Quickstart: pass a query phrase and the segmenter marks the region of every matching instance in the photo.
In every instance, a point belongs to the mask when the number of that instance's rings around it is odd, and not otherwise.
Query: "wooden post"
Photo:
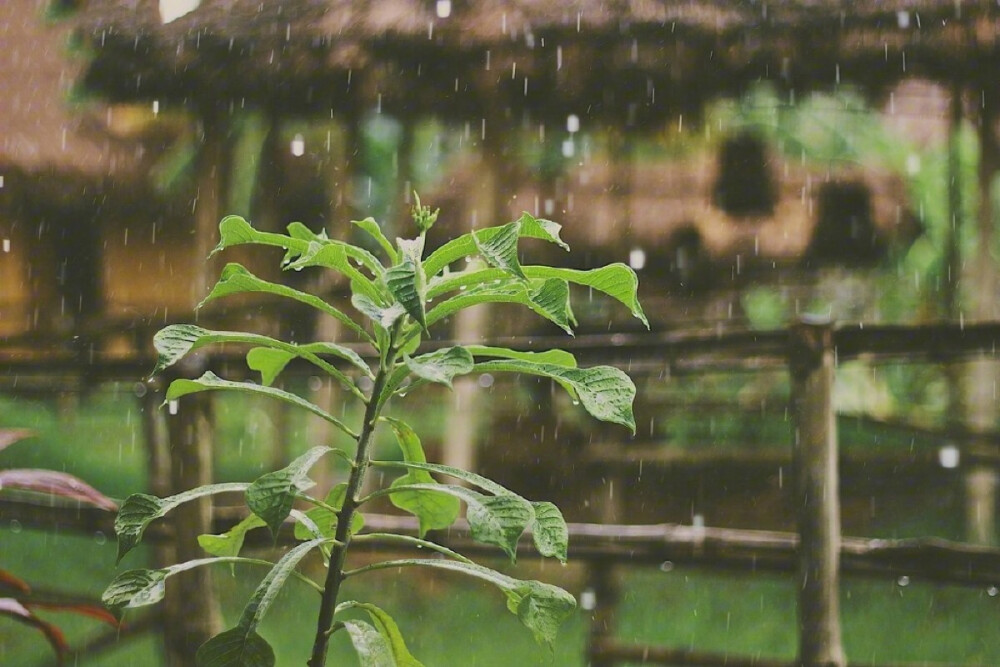
[[[833,408],[834,356],[832,327],[828,321],[803,321],[791,329],[789,355],[792,384],[791,388],[795,427],[793,462],[800,537],[798,574],[799,662],[806,667],[840,667],[846,664],[842,646],[839,613],[839,562],[841,535],[838,484],[836,421]]]
[[[600,559],[587,564],[588,586],[581,598],[580,604],[584,611],[590,611],[587,651],[587,663],[589,667],[611,667],[616,661],[600,651],[601,647],[614,642],[614,618],[619,596],[613,561]]]
[[[206,261],[208,253],[218,240],[218,223],[221,217],[225,159],[225,124],[218,116],[211,114],[203,119],[201,152],[197,168],[198,193],[194,210],[193,269],[190,278],[190,300],[192,308],[202,299],[216,278],[215,263]],[[196,568],[177,576],[177,581],[166,589],[164,616],[164,634],[167,662],[170,667],[194,665],[197,647],[221,630],[221,615],[213,588],[210,568]],[[167,426],[169,445],[171,493],[178,493],[213,481],[212,430],[209,394],[190,395],[168,411]],[[212,499],[207,497],[181,505],[170,514],[175,533],[176,560],[182,562],[205,556],[197,542],[198,535],[212,532]],[[195,356],[179,372],[198,373],[201,369]]]

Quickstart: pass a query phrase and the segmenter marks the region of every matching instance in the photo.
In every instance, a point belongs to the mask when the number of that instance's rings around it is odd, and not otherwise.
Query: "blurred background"
[[[831,408],[839,473],[839,517],[847,549],[895,544],[894,555],[850,565],[838,585],[843,647],[851,664],[1000,664],[1000,552],[996,552],[997,432],[997,202],[1000,9],[993,3],[934,0],[876,1],[622,0],[614,2],[503,0],[5,0],[0,21],[0,470],[47,469],[72,474],[114,500],[140,490],[165,495],[208,481],[248,481],[318,444],[350,446],[307,415],[255,400],[216,395],[209,403],[159,410],[164,384],[152,379],[152,334],[167,323],[195,321],[209,328],[250,330],[293,340],[354,340],[333,321],[262,295],[217,301],[194,313],[226,261],[350,307],[346,283],[320,273],[281,273],[276,252],[238,248],[207,261],[224,214],[245,215],[259,230],[282,231],[291,221],[364,245],[350,221],[374,216],[390,238],[409,235],[413,192],[442,213],[428,240],[433,247],[469,230],[513,220],[523,211],[560,222],[573,254],[524,242],[522,261],[585,268],[621,261],[637,271],[649,332],[619,304],[583,290],[575,294],[577,338],[562,340],[552,324],[502,306],[466,310],[435,332],[438,339],[569,346],[589,363],[616,363],[635,379],[637,435],[596,423],[545,380],[482,376],[456,382],[455,392],[418,392],[395,408],[420,432],[431,459],[478,471],[533,499],[556,501],[570,523],[603,526],[565,568],[522,557],[510,573],[560,583],[581,601],[552,652],[536,647],[494,591],[449,577],[374,577],[354,590],[394,613],[415,654],[428,665],[792,664],[799,650],[794,539],[802,509],[793,490],[794,386],[785,349],[787,328],[806,317],[864,337],[837,361]],[[34,620],[0,613],[0,664],[56,665],[52,641],[29,626],[63,629],[69,665],[191,665],[191,629],[179,629],[178,614],[218,629],[235,621],[260,572],[213,573],[219,604],[185,606],[209,579],[179,578],[174,603],[127,618],[123,630],[57,607],[87,609],[116,571],[112,514],[45,492],[0,487],[0,571],[31,584],[32,592],[0,599],[36,600]],[[315,600],[290,585],[260,630],[276,647],[279,665],[305,663]],[[284,387],[356,420],[361,413],[329,382],[293,372]],[[179,541],[181,526],[130,556],[126,568],[204,555]],[[236,356],[197,356],[182,374],[210,368],[246,375]],[[630,543],[627,525],[664,525],[664,539]],[[313,474],[321,486],[344,478],[332,461]],[[333,647],[339,665],[355,660],[345,642]],[[223,496],[214,525],[236,517]],[[778,551],[754,551],[766,537]],[[387,438],[379,455],[397,456]]]

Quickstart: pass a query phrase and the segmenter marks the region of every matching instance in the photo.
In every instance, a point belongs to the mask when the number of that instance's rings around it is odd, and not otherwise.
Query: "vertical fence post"
[[[789,359],[792,383],[791,389],[795,431],[793,463],[800,538],[798,576],[799,662],[806,667],[840,667],[846,664],[842,646],[839,613],[839,586],[840,514],[838,491],[837,434],[832,398],[834,375],[833,329],[830,321],[803,320],[790,330]]]

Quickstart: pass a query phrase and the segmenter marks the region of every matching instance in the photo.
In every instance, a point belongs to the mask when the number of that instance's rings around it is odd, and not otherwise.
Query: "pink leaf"
[[[35,432],[28,429],[12,428],[0,428],[0,451],[13,444],[20,441],[34,436]]]
[[[65,655],[69,650],[65,637],[58,627],[39,618],[20,602],[13,598],[0,598],[0,615],[5,615],[39,629],[59,656]]]
[[[4,570],[0,569],[0,593],[12,593],[29,594],[31,591],[30,586],[20,578]]]
[[[16,489],[42,493],[84,503],[110,511],[117,511],[117,504],[112,500],[75,476],[60,472],[42,469],[15,469],[11,470],[0,470],[0,491],[7,489]]]
[[[89,617],[105,623],[118,628],[119,623],[118,619],[106,609],[102,606],[95,604],[81,603],[77,602],[71,603],[63,603],[47,601],[36,601],[28,599],[24,601],[24,605],[32,609],[42,609],[50,611],[74,613],[80,615]]]

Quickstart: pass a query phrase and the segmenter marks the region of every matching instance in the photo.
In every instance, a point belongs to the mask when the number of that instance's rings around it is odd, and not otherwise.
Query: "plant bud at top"
[[[418,194],[414,192],[415,203],[411,213],[414,221],[418,229],[421,233],[428,231],[436,221],[439,213],[439,209],[431,211],[430,207],[422,206]]]

